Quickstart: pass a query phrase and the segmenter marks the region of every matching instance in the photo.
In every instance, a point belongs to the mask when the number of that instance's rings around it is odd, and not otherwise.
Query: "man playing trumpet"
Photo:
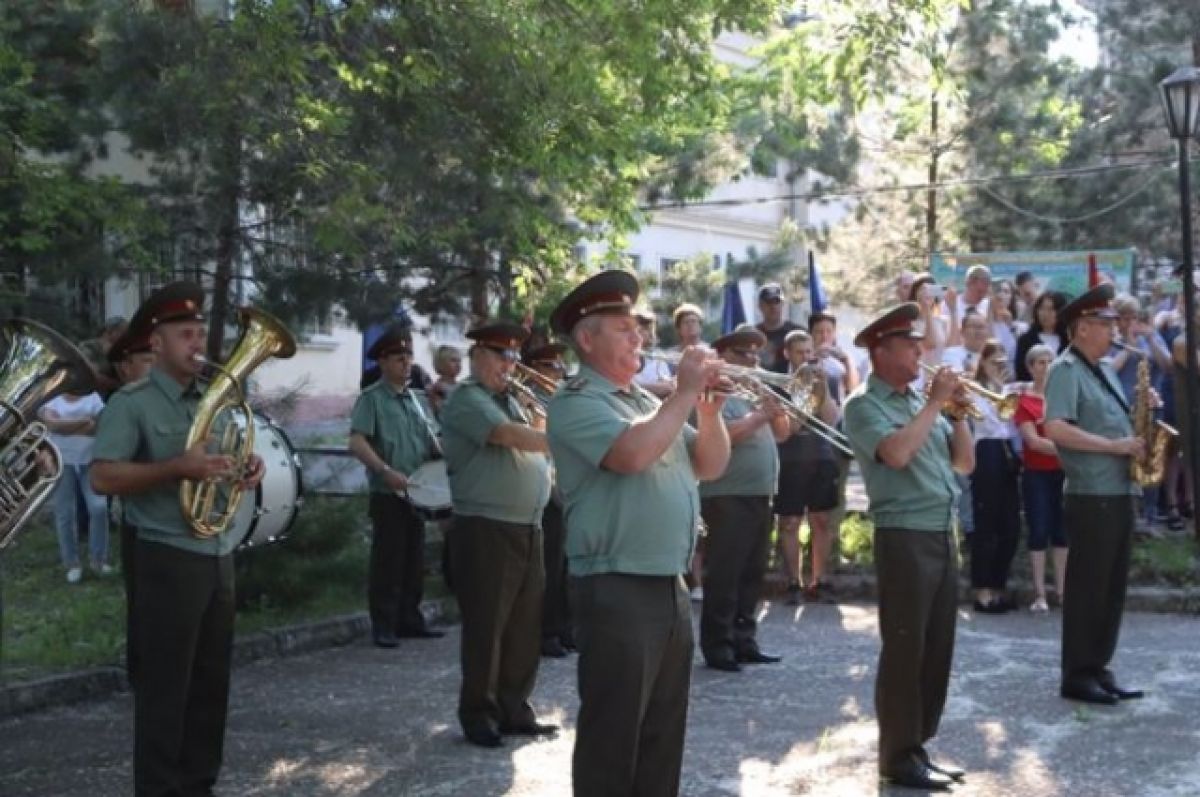
[[[947,401],[961,408],[971,401],[957,375],[943,367],[932,376],[928,402],[910,386],[920,372],[922,334],[914,328],[921,311],[916,303],[905,303],[885,312],[861,331],[853,343],[869,350],[873,374],[849,397],[844,410],[846,431],[861,467],[875,527],[874,546],[878,593],[881,648],[875,694],[879,736],[879,773],[886,782],[909,787],[943,791],[964,774],[959,770],[932,762],[924,746],[936,734],[945,702],[954,646],[958,571],[954,527],[959,488],[954,474],[969,474],[975,465],[972,435],[962,412],[949,419],[942,414]]]
[[[632,312],[640,289],[633,274],[608,270],[590,278],[562,300],[551,316],[556,333],[569,337],[582,363],[579,373],[558,391],[548,408],[548,435],[566,502],[567,550],[579,651],[580,708],[573,761],[573,787],[576,797],[642,794],[667,796],[678,794],[693,650],[690,602],[683,580],[694,545],[700,509],[696,481],[719,477],[729,460],[729,439],[720,414],[720,399],[705,397],[719,379],[718,366],[700,347],[685,347],[677,371],[677,390],[662,403],[633,382],[640,368],[641,338]],[[686,424],[694,409],[698,428]]]

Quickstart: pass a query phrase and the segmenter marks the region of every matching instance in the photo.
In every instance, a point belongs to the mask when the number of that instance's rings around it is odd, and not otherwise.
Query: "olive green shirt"
[[[381,379],[364,390],[356,401],[351,414],[351,432],[362,435],[376,454],[394,470],[406,476],[410,475],[436,452],[434,416],[423,392],[405,387],[400,389]],[[376,493],[395,493],[380,473],[368,470],[369,490]]]
[[[1118,378],[1106,358],[1097,364],[1100,373],[1093,373],[1082,356],[1070,347],[1057,357],[1050,368],[1045,389],[1045,420],[1064,420],[1087,432],[1110,439],[1133,436],[1133,426],[1127,410],[1116,397],[1125,398]],[[1082,451],[1060,446],[1057,451],[1065,473],[1064,493],[1079,495],[1119,495],[1140,494],[1140,488],[1131,480],[1129,456]],[[1100,382],[1101,377],[1107,381],[1115,395]]]
[[[605,469],[601,463],[617,439],[636,421],[654,414],[660,406],[659,400],[635,384],[623,390],[585,366],[555,394],[548,407],[548,436],[560,484],[565,496],[566,548],[570,574],[577,576],[611,573],[670,576],[686,572],[692,555],[699,512],[699,497],[689,449],[695,440],[695,430],[686,423],[659,461],[639,473],[623,474]]]
[[[540,526],[542,512],[549,499],[551,479],[549,458],[543,453],[524,451],[487,442],[496,426],[507,423],[529,424],[529,419],[510,392],[494,393],[472,378],[464,381],[448,398],[442,409],[443,443],[454,511],[457,515],[478,516],[509,523]]]
[[[844,428],[861,470],[869,500],[869,510],[876,528],[896,528],[921,531],[944,532],[952,529],[954,508],[960,492],[952,466],[952,426],[944,417],[938,417],[928,436],[906,467],[895,469],[883,463],[877,455],[879,445],[887,438],[909,424],[925,405],[925,399],[908,385],[901,393],[873,374],[847,398],[844,410]]]
[[[767,423],[755,430],[753,434],[732,446],[728,465],[719,479],[699,483],[699,493],[702,498],[725,496],[773,496],[777,492],[779,464],[778,449],[771,426]],[[748,400],[735,396],[727,398],[722,408],[722,415],[727,423],[739,420],[754,411],[754,406]]]
[[[161,462],[182,455],[205,384],[196,382],[186,387],[155,367],[146,378],[125,386],[112,395],[99,417],[93,453],[94,461],[129,462]],[[237,535],[228,531],[204,540],[194,537],[180,506],[180,481],[171,481],[142,492],[121,496],[127,522],[136,527],[139,539],[165,544],[195,553],[219,556],[230,552],[241,542]]]

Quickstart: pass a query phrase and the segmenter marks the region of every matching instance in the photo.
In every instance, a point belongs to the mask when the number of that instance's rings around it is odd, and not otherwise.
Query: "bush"
[[[867,515],[855,512],[848,512],[845,517],[840,528],[839,547],[841,563],[860,568],[868,568],[873,566],[873,537],[874,525]]]

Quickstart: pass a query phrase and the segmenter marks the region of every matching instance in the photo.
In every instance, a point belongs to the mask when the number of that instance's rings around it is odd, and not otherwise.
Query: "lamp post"
[[[1177,141],[1179,164],[1179,187],[1181,203],[1181,239],[1183,254],[1182,288],[1184,304],[1184,330],[1186,346],[1186,388],[1188,420],[1187,431],[1191,438],[1184,446],[1189,453],[1193,504],[1193,526],[1196,537],[1200,540],[1200,513],[1195,512],[1200,502],[1200,446],[1197,439],[1200,428],[1197,409],[1200,402],[1195,315],[1195,288],[1188,151],[1191,138],[1200,138],[1200,67],[1190,66],[1179,68],[1159,84],[1170,137]]]

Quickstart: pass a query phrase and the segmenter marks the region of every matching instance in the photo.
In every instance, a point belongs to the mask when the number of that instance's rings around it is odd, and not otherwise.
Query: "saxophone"
[[[1148,487],[1161,483],[1164,477],[1167,451],[1170,441],[1179,434],[1173,427],[1154,417],[1155,410],[1150,381],[1150,367],[1147,356],[1140,349],[1121,343],[1116,343],[1122,348],[1139,356],[1136,385],[1132,415],[1135,436],[1142,438],[1145,443],[1145,452],[1142,457],[1132,459],[1130,465],[1130,476],[1139,486]]]

